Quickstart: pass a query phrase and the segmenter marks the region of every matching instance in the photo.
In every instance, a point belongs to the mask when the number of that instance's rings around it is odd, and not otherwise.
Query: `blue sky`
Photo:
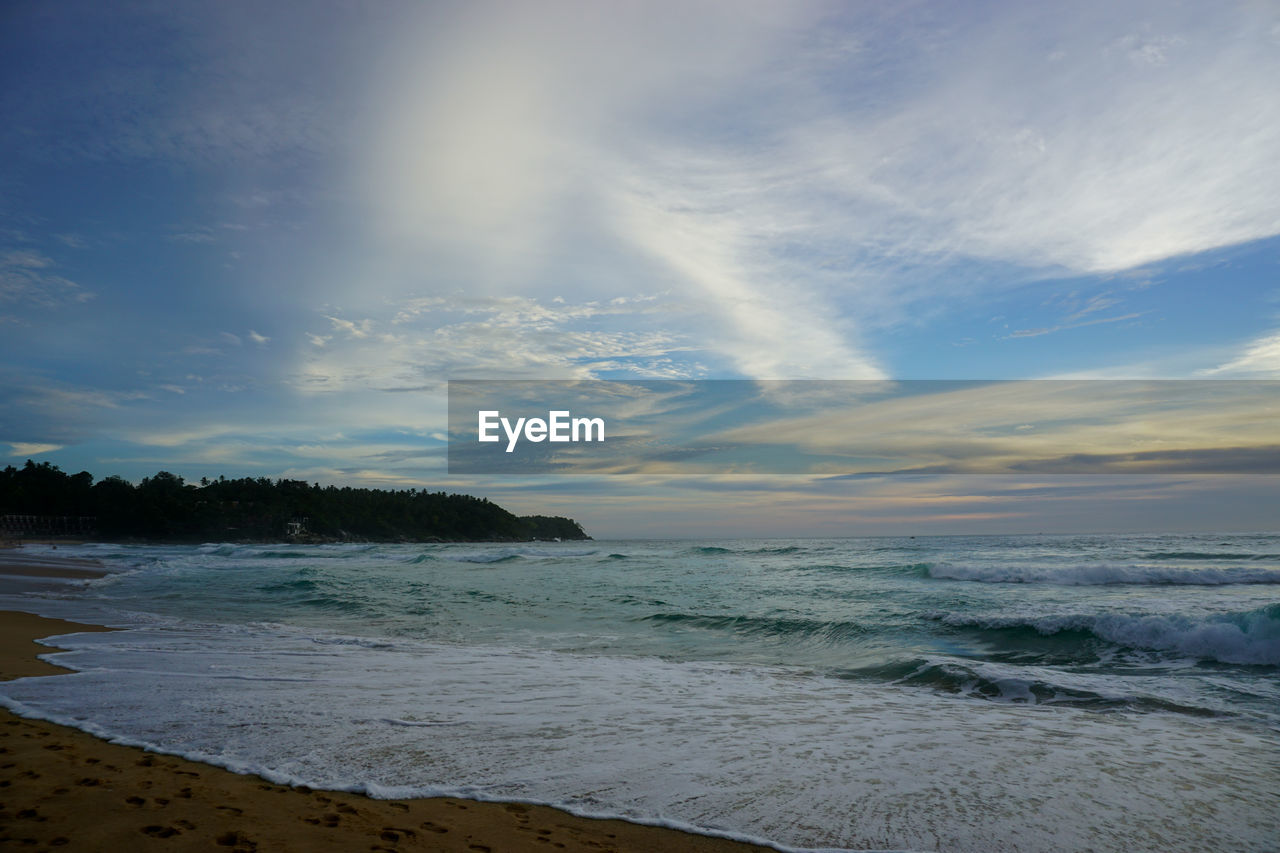
[[[164,468],[188,477],[260,474],[357,485],[439,487],[486,495],[519,511],[570,513],[599,535],[1263,527],[1275,523],[1275,481],[1186,478],[1143,482],[939,478],[835,482],[796,478],[575,478],[556,481],[448,477],[443,463],[447,378],[1280,378],[1280,14],[1274,4],[1026,3],[61,3],[13,2],[0,19],[0,454],[135,479]]]

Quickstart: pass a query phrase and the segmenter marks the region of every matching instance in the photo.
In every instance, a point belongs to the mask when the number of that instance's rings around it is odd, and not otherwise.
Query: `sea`
[[[1280,534],[981,536],[813,539],[553,542],[524,544],[137,545],[27,546],[28,554],[97,559],[110,574],[98,580],[4,579],[0,606],[123,628],[47,641],[68,651],[45,656],[76,673],[0,683],[0,703],[18,713],[73,726],[109,739],[290,783],[391,798],[445,795],[483,800],[547,803],[582,815],[606,816],[767,843],[783,850],[1042,851],[1280,851]]]

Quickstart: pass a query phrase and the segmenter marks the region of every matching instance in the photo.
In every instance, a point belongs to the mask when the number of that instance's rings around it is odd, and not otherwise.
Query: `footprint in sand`
[[[257,850],[258,845],[242,833],[235,831],[230,831],[219,836],[215,839],[216,845],[227,847],[235,847],[234,853],[252,853]]]
[[[397,842],[403,837],[411,839],[416,837],[416,832],[412,829],[397,827],[384,827],[381,832],[380,836],[381,840],[387,841],[392,843]]]
[[[168,838],[181,833],[181,830],[172,826],[148,825],[140,829],[142,833],[155,838]]]

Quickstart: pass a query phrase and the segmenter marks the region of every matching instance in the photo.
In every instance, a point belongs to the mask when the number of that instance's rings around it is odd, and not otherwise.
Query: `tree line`
[[[395,541],[525,541],[535,539],[589,539],[577,521],[560,516],[517,516],[484,498],[417,489],[391,490],[327,486],[296,480],[266,478],[202,479],[198,486],[164,470],[135,484],[115,475],[97,481],[87,470],[69,475],[50,463],[27,461],[23,467],[7,466],[0,475],[0,516],[94,517],[95,537],[105,540],[221,541],[340,540]]]

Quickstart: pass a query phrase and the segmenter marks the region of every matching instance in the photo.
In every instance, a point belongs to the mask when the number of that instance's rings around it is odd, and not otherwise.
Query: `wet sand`
[[[27,554],[14,550],[0,552],[0,574],[16,576],[55,578],[89,579],[101,577],[105,574],[92,560],[66,559]]]
[[[113,850],[344,851],[463,851],[467,853],[539,851],[717,853],[769,850],[764,847],[621,821],[580,818],[546,806],[488,803],[446,798],[395,801],[276,785],[261,778],[107,742],[73,728],[26,719],[0,709],[0,846],[37,850]],[[68,671],[35,658],[54,649],[34,643],[34,639],[75,632],[110,629],[4,610],[0,614],[0,679],[61,674]],[[93,572],[89,566],[44,560],[28,563],[11,551],[0,563],[0,573],[32,574],[29,570]]]

